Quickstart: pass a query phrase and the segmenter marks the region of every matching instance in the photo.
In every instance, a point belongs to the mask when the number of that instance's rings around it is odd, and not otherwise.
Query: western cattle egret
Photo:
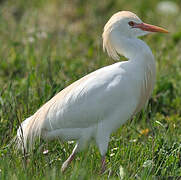
[[[28,118],[22,123],[17,132],[17,143],[20,147],[24,144],[25,149],[32,146],[36,137],[41,137],[47,140],[58,138],[66,141],[73,140],[77,141],[72,153],[63,164],[61,169],[63,172],[74,158],[77,152],[85,148],[88,143],[91,139],[95,139],[97,145],[99,149],[102,159],[101,163],[102,173],[105,169],[105,155],[107,151],[108,144],[111,133],[118,128],[130,118],[142,109],[145,104],[148,100],[152,92],[155,81],[155,64],[154,57],[150,49],[146,44],[146,43],[136,37],[153,32],[158,32],[167,33],[168,31],[159,27],[143,23],[134,13],[127,11],[122,11],[113,15],[106,24],[102,35],[103,41],[103,47],[104,51],[107,51],[108,55],[114,59],[119,59],[119,55],[125,56],[129,60],[124,62],[119,62],[112,65],[101,68],[85,76],[61,91],[41,107],[35,114]]]

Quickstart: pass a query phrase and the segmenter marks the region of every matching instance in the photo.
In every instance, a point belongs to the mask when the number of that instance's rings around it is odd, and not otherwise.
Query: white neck
[[[149,47],[145,42],[137,38],[133,37],[124,37],[119,34],[119,37],[117,33],[112,33],[111,38],[112,45],[113,45],[116,51],[120,54],[124,56],[130,60],[134,60],[138,59],[143,60],[141,59],[146,60],[145,56],[150,56],[150,58],[154,60],[153,54],[152,53]]]
[[[118,38],[112,39],[112,44],[114,44],[114,47],[118,53],[123,55],[129,59],[129,61],[132,61],[130,65],[134,65],[136,71],[135,72],[135,76],[139,76],[140,73],[141,75],[141,79],[142,79],[140,87],[141,87],[140,90],[141,94],[140,95],[139,102],[135,110],[134,114],[140,111],[144,105],[148,100],[153,90],[155,82],[156,72],[155,62],[154,57],[150,49],[145,42],[139,39],[130,37],[131,38],[119,37],[119,40]]]

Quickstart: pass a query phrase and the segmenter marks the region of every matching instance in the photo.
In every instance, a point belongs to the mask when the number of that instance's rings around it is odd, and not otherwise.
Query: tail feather
[[[38,127],[36,123],[37,118],[34,117],[34,115],[28,118],[24,121],[21,124],[17,131],[16,141],[16,145],[18,149],[22,149],[22,151],[27,151],[28,149],[32,149],[34,142],[37,137],[40,137],[41,132],[41,128],[39,126]]]
[[[40,138],[41,134],[44,132],[43,129],[44,123],[47,123],[46,118],[47,120],[47,115],[49,111],[54,111],[54,107],[55,108],[60,96],[60,99],[62,96],[58,94],[57,95],[45,104],[33,115],[22,122],[17,132],[16,142],[17,148],[21,148],[26,150],[27,151],[28,149],[32,149],[34,143],[36,138]],[[45,133],[44,136],[46,136]],[[49,121],[48,123],[50,123]]]
[[[29,134],[30,133],[26,131],[26,130],[28,126],[28,125],[32,119],[32,116],[26,119],[26,120],[22,122],[17,131],[16,142],[17,147],[18,149],[22,149],[23,151],[23,149],[27,150],[27,141]]]
[[[28,149],[32,149],[33,146],[36,138],[40,138],[40,137],[42,133],[43,125],[50,107],[51,103],[48,102],[38,110],[35,114],[28,118],[24,121],[21,124],[17,132],[17,137],[16,144],[18,149],[22,148],[21,149],[23,150],[24,148],[27,152]]]

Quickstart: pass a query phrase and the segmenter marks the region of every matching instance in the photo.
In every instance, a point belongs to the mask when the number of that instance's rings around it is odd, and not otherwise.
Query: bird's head
[[[103,49],[106,50],[107,50],[109,56],[110,56],[114,59],[119,59],[119,55],[118,57],[116,50],[114,48],[113,44],[112,39],[121,37],[130,38],[135,38],[139,36],[141,36],[154,32],[168,33],[168,31],[160,27],[144,23],[141,20],[137,15],[131,12],[127,11],[120,11],[112,16],[106,24],[104,28],[104,31],[102,35],[103,39]]]

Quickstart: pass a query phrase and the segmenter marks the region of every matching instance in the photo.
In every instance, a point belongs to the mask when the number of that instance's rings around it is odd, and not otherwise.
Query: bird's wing
[[[104,117],[111,111],[114,106],[108,105],[115,100],[113,96],[115,92],[113,87],[117,85],[120,80],[121,82],[121,76],[117,76],[124,72],[118,67],[120,63],[116,63],[116,64],[102,68],[96,71],[85,76],[64,89],[56,95],[39,109],[33,116],[34,124],[29,126],[34,126],[37,128],[53,129],[58,128],[75,128],[88,127],[93,125],[99,121],[104,119]]]
[[[82,78],[66,88],[58,94],[53,98],[54,104],[50,108],[46,118],[51,123],[53,127],[57,127],[59,124],[59,127],[64,128],[88,127],[96,123],[100,120],[103,120],[105,115],[108,113],[108,109],[105,108],[105,106],[109,107],[110,99],[109,92],[110,94],[110,86],[113,82],[117,75],[116,68],[115,64],[114,66],[110,66],[103,68],[88,75]]]

